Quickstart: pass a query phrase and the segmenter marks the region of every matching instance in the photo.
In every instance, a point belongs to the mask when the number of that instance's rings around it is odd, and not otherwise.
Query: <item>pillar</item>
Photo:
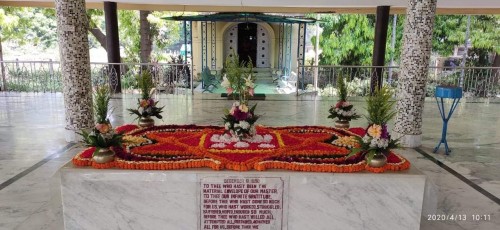
[[[432,46],[432,37],[437,0],[409,0],[408,2],[403,38],[403,47],[400,64],[401,68],[401,73],[398,80],[397,111],[396,121],[394,129],[396,136],[401,137],[401,144],[406,147],[417,147],[421,145],[422,123],[422,115],[424,107],[426,78],[428,74],[429,62]]]
[[[117,6],[117,2],[104,2],[104,6],[106,34],[106,43],[107,49],[108,63],[121,63],[119,43],[118,25]],[[112,92],[117,93],[121,93],[120,65],[113,64],[115,65],[109,65],[109,79],[110,85]]]
[[[85,0],[55,0],[57,19],[57,27],[61,66],[61,73],[63,81],[63,91],[65,108],[66,132],[66,139],[68,142],[75,141],[79,139],[75,132],[79,132],[82,129],[91,128],[94,124],[92,104],[92,94],[90,65],[88,35],[88,22],[85,5]]]
[[[376,17],[375,34],[373,54],[372,61],[372,66],[385,66],[385,58],[387,37],[388,27],[389,18],[390,6],[377,6]],[[373,68],[372,72],[370,88],[372,94],[374,93],[376,88],[381,88],[383,84],[383,73],[382,75],[383,68]]]

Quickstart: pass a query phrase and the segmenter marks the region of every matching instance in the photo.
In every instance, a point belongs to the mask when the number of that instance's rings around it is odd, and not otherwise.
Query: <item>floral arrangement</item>
[[[226,131],[232,135],[241,139],[251,136],[255,134],[255,130],[253,127],[259,116],[255,115],[254,113],[256,105],[249,108],[248,101],[250,97],[254,95],[255,84],[254,83],[255,79],[252,73],[252,63],[239,62],[239,56],[233,52],[232,56],[228,57],[224,67],[225,73],[221,86],[224,87],[229,95],[233,95],[233,99],[237,96],[240,101],[233,103],[231,110],[225,110],[225,115],[223,118]]]
[[[229,110],[226,109],[224,118],[223,116],[225,130],[234,137],[238,137],[241,141],[244,138],[252,136],[256,134],[256,129],[255,131],[254,123],[258,120],[259,116],[254,114],[254,111],[256,107],[256,104],[250,108],[245,104],[240,104],[240,102],[234,102],[232,108]]]
[[[352,104],[347,101],[347,87],[343,76],[340,76],[337,80],[337,90],[339,93],[339,101],[334,105],[336,106],[332,106],[329,110],[330,115],[327,117],[333,119],[338,118],[338,120],[343,121],[349,121],[354,120],[360,118],[360,117],[356,112]]]
[[[166,125],[147,128],[139,128],[135,125],[127,125],[116,128],[117,132],[124,133],[124,141],[123,148],[119,147],[112,148],[116,153],[115,160],[107,164],[94,164],[91,159],[93,148],[86,149],[75,156],[72,161],[76,166],[91,166],[95,168],[110,168],[156,170],[169,170],[207,167],[216,170],[226,169],[238,171],[276,169],[283,169],[296,171],[350,173],[367,170],[372,172],[397,171],[404,170],[410,167],[410,163],[403,157],[395,153],[389,153],[387,157],[387,163],[384,167],[378,168],[369,167],[362,155],[347,157],[350,152],[350,147],[344,144],[355,145],[349,140],[360,135],[364,135],[365,129],[357,129],[341,130],[328,127],[314,126],[299,126],[272,128],[260,126],[256,127],[259,133],[256,142],[223,142],[224,128],[215,126],[179,125]],[[339,140],[335,145],[329,142],[335,138]],[[225,148],[218,148],[217,145],[227,144]],[[241,146],[237,143],[248,143],[248,146]]]
[[[153,82],[150,73],[147,71],[143,71],[142,74],[137,76],[138,85],[141,91],[141,97],[138,101],[138,109],[127,109],[132,115],[136,114],[138,119],[145,118],[155,117],[159,119],[163,119],[161,114],[164,107],[157,107],[158,101],[155,101],[151,96],[155,90],[153,86]]]
[[[94,115],[96,120],[96,124],[93,129],[89,132],[83,130],[78,134],[82,135],[84,143],[88,146],[94,147],[96,152],[102,149],[106,149],[115,146],[120,146],[122,139],[122,135],[115,133],[112,127],[108,118],[108,106],[110,99],[110,95],[109,88],[106,86],[96,87],[93,97],[93,103]]]
[[[367,102],[367,110],[368,114],[367,118],[369,125],[366,130],[366,134],[362,137],[357,137],[357,141],[360,147],[352,149],[350,156],[362,152],[366,157],[369,164],[373,158],[378,155],[386,156],[390,154],[390,150],[398,147],[398,140],[392,139],[387,127],[387,123],[397,114],[393,109],[395,102],[391,100],[392,95],[387,87],[384,87],[376,90],[374,94],[368,97]]]

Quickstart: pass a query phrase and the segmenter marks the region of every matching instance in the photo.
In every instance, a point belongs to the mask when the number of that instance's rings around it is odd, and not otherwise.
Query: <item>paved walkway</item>
[[[435,196],[427,198],[420,229],[498,229],[500,225],[500,130],[500,103],[464,103],[459,106],[450,123],[448,140],[453,152],[448,156],[444,155],[442,150],[435,155],[431,151],[440,138],[442,122],[434,102],[430,101],[425,104],[423,131],[423,146],[417,150],[409,149],[399,151],[412,162],[412,166],[422,171],[429,179],[429,189],[434,191]],[[38,94],[0,93],[0,229],[59,229],[63,227],[61,217],[60,198],[55,195],[58,188],[56,171],[78,152],[82,146],[69,144],[64,141],[64,106],[61,94]],[[264,114],[258,123],[270,126],[299,125],[333,125],[332,121],[326,118],[333,99],[315,100],[315,96],[308,95],[297,98],[291,97],[268,96],[266,101],[258,101],[257,113]],[[206,95],[185,96],[160,95],[160,104],[165,106],[164,121],[157,121],[158,124],[207,124],[221,125],[221,113],[233,103],[208,94]],[[124,95],[113,98],[112,103],[115,109],[111,120],[114,126],[126,123],[130,123],[134,120],[125,109],[135,107],[136,100],[134,95]],[[429,214],[456,214],[467,215],[467,221],[438,221],[426,220]],[[490,221],[472,221],[472,215],[490,215]],[[364,114],[364,102],[353,102],[358,110]],[[352,126],[365,126],[365,120],[353,121]]]

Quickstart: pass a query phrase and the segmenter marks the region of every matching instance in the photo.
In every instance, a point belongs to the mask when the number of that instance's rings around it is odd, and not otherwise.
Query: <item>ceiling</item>
[[[151,10],[174,11],[216,12],[265,12],[288,13],[313,13],[317,12],[324,13],[374,13],[376,6],[385,5],[391,6],[391,13],[404,13],[408,0],[310,0],[306,1],[302,0],[199,0],[115,0],[118,4],[119,9]],[[439,14],[500,14],[500,0],[438,0],[437,6]],[[0,6],[21,6],[44,7],[54,7],[54,0],[0,0]],[[87,0],[87,8],[102,8],[104,0]]]

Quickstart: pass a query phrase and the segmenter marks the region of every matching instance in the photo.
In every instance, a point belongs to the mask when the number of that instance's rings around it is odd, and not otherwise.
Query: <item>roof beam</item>
[[[137,4],[123,3],[118,3],[118,9],[123,10],[140,10],[163,11],[208,12],[251,12],[274,13],[326,13],[349,14],[376,14],[376,7],[301,7],[270,7],[234,6],[180,5]],[[500,14],[500,8],[437,8],[437,14]],[[27,7],[43,7],[54,8],[54,2],[34,1],[0,1],[0,6]],[[103,9],[103,2],[87,2],[86,4],[88,9]],[[403,7],[391,7],[390,14],[405,14],[407,10]]]

